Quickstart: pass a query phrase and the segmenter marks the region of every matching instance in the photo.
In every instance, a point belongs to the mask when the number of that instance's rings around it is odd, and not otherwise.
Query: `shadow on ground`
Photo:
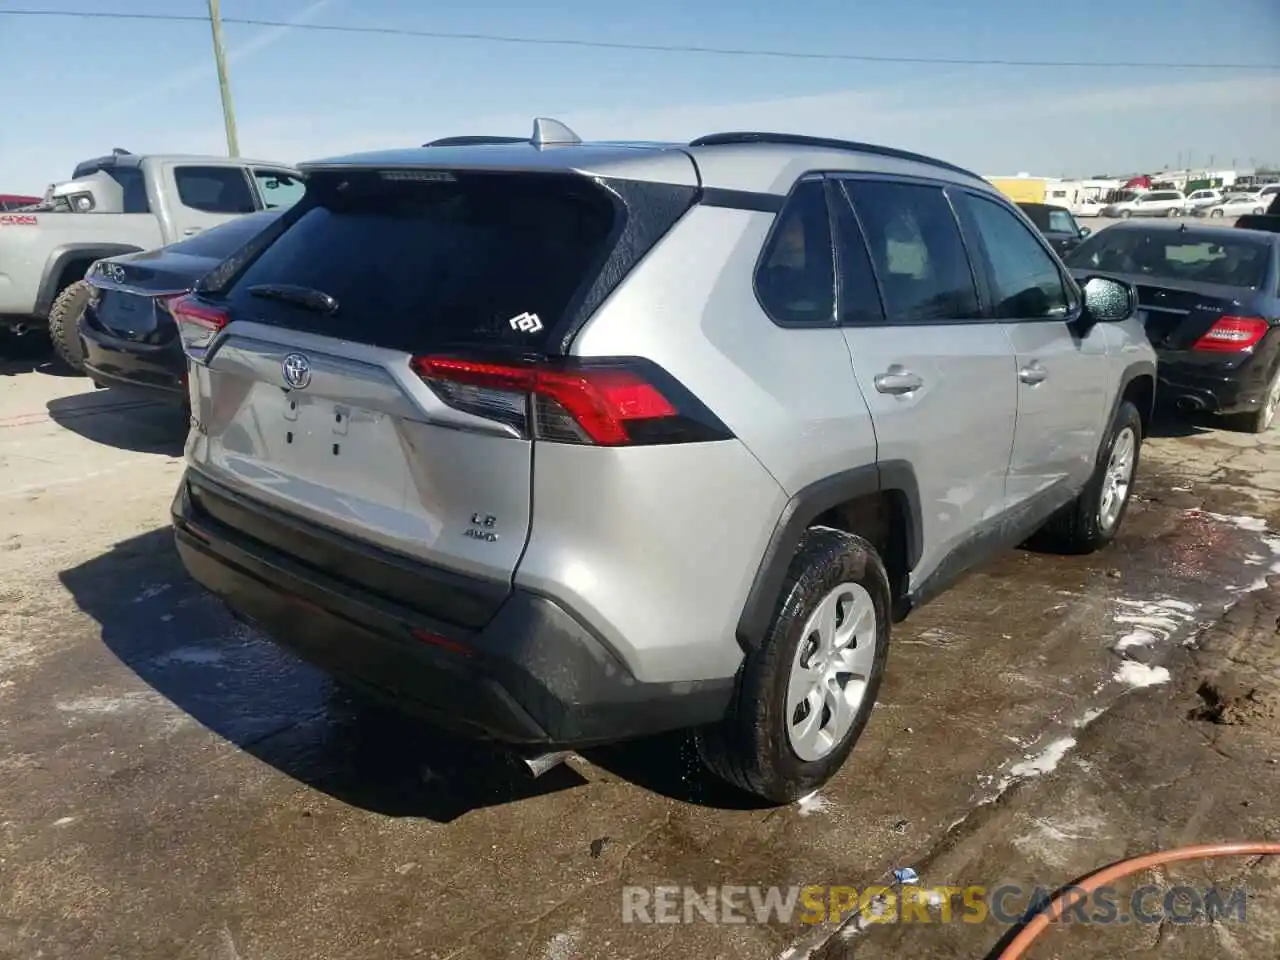
[[[581,786],[588,781],[565,763],[534,779],[520,758],[508,750],[456,736],[406,716],[333,683],[327,675],[290,655],[231,617],[226,608],[185,574],[167,527],[116,544],[113,549],[59,575],[80,608],[100,624],[102,640],[112,653],[153,689],[210,730],[291,777],[348,804],[386,815],[420,817],[446,823],[469,811]],[[655,792],[695,804],[732,809],[756,808],[754,800],[702,772],[688,736],[674,735],[584,752],[584,756],[603,770]]]
[[[162,454],[174,457],[182,455],[187,430],[187,418],[180,405],[150,398],[146,395],[110,389],[105,389],[53,399],[47,403],[49,417],[59,425],[97,443],[131,451]]]
[[[32,372],[58,377],[73,378],[82,376],[57,358],[53,351],[47,335],[42,329],[18,336],[6,330],[0,332],[0,376],[12,376]]]

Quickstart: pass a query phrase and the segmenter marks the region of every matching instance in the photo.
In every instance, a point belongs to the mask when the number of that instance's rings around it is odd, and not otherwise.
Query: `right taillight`
[[[1222,316],[1193,345],[1193,350],[1219,352],[1241,352],[1254,346],[1262,340],[1270,326],[1265,319],[1253,317]]]
[[[192,359],[201,361],[216,335],[229,323],[229,314],[225,310],[206,303],[193,296],[189,295],[166,301],[166,306],[177,324],[184,351]]]
[[[723,440],[732,435],[726,426],[672,377],[650,362],[631,359],[561,361],[499,362],[452,356],[426,356],[413,359],[412,367],[438,397],[453,408],[511,425],[523,436],[547,441],[604,446],[640,445]]]

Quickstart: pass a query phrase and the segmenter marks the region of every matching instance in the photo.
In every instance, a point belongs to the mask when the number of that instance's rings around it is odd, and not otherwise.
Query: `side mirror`
[[[1128,319],[1136,313],[1138,305],[1136,288],[1127,283],[1106,277],[1095,276],[1087,279],[1082,286],[1085,318],[1094,322],[1120,322]]]
[[[1092,229],[1089,227],[1080,227],[1078,235],[1080,239],[1086,238],[1092,234]]]

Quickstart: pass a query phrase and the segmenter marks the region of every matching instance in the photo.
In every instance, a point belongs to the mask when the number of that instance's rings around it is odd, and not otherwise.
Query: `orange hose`
[[[1206,844],[1190,846],[1146,854],[1111,865],[1098,871],[1054,897],[1020,932],[999,955],[998,960],[1018,960],[1040,933],[1061,916],[1064,897],[1091,894],[1101,887],[1120,879],[1153,867],[1174,862],[1229,856],[1249,856],[1253,855],[1274,856],[1280,855],[1280,843],[1252,841]]]

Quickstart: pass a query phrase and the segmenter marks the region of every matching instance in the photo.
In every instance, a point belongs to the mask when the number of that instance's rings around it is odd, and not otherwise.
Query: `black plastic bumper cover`
[[[1212,413],[1230,414],[1247,412],[1258,408],[1265,397],[1269,379],[1268,358],[1256,355],[1247,357],[1242,361],[1213,363],[1189,361],[1174,355],[1160,355],[1158,373],[1161,401],[1170,403],[1189,402],[1197,409]]]
[[[84,372],[92,379],[106,386],[143,390],[156,395],[162,394],[180,400],[188,396],[184,378],[186,373],[186,358],[177,339],[162,345],[141,344],[117,339],[93,329],[87,324],[81,324],[80,334],[84,349]]]
[[[193,502],[187,474],[172,505],[175,536],[181,559],[193,578],[225,601],[232,610],[258,624],[277,642],[320,667],[410,712],[462,733],[509,743],[546,746],[587,746],[716,722],[724,716],[733,693],[733,678],[676,683],[642,683],[571,613],[549,598],[514,589],[484,628],[471,630],[437,620],[307,564],[218,521]],[[199,477],[200,497],[207,498],[218,487]],[[325,530],[329,543],[339,535]]]

